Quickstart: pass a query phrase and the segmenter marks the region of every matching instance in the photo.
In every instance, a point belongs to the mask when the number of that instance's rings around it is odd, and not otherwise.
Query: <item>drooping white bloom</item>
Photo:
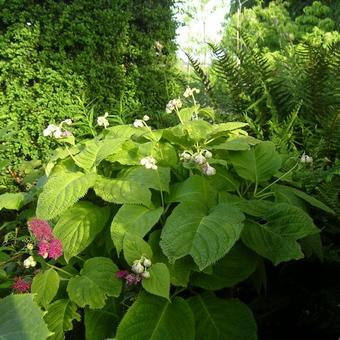
[[[179,98],[177,99],[170,100],[166,106],[166,111],[167,113],[171,113],[172,111],[176,109],[180,109],[182,107],[182,103],[180,99]]]
[[[205,163],[202,167],[202,170],[204,174],[208,176],[212,176],[216,174],[216,169],[208,164],[209,163]]]
[[[140,164],[144,166],[146,169],[150,169],[157,170],[158,168],[156,164],[157,163],[155,159],[151,156],[148,156],[141,159]]]
[[[202,165],[206,163],[206,158],[200,153],[194,156],[194,160],[197,164]]]
[[[33,257],[34,256],[32,256],[28,257],[28,258],[24,260],[23,264],[25,268],[35,267],[36,266],[36,262]]]
[[[143,262],[144,267],[149,268],[147,267],[151,267],[152,263],[151,260],[150,260],[146,258],[145,258]]]
[[[137,119],[136,119],[133,124],[134,127],[136,128],[143,127],[144,125],[143,120]]]
[[[43,136],[52,136],[55,131],[59,129],[59,127],[53,124],[49,124],[47,128],[43,130]]]
[[[64,136],[63,132],[60,127],[56,127],[58,128],[52,133],[53,137],[55,137],[57,139],[63,138]]]
[[[139,261],[135,261],[131,268],[131,269],[134,273],[139,274],[143,273],[145,268],[144,267]]]
[[[313,162],[313,158],[305,154],[305,151],[302,156],[300,161],[302,162],[300,163],[307,164],[312,164]]]
[[[187,87],[183,95],[186,99],[187,98],[194,95],[194,93],[199,93],[200,91],[200,90],[196,88],[192,88],[192,89],[189,87]]]
[[[146,271],[145,271],[140,275],[145,279],[146,279],[150,278],[150,272]]]
[[[210,151],[206,150],[204,150],[203,153],[204,157],[208,159],[212,158],[212,153]]]
[[[108,116],[108,112],[105,112],[104,116],[100,116],[97,118],[97,122],[98,126],[104,126],[105,130],[109,125],[109,123],[107,119],[106,119]]]
[[[190,152],[186,150],[179,156],[182,158],[182,159],[188,161],[192,159],[192,156]]]
[[[146,121],[144,122],[149,121],[150,117],[148,115],[144,115],[143,117],[143,121]]]

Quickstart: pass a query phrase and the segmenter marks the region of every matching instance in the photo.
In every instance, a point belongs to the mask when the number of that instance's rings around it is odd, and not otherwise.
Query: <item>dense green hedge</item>
[[[7,143],[0,158],[21,159],[41,158],[47,154],[51,143],[41,136],[41,131],[50,122],[58,122],[67,117],[73,118],[84,111],[84,105],[89,107],[94,105],[95,116],[100,115],[107,111],[111,115],[117,114],[123,117],[140,114],[162,108],[176,90],[174,63],[175,46],[174,41],[176,25],[172,16],[172,0],[102,0],[92,1],[84,0],[64,1],[12,0],[0,2],[0,128],[10,126],[15,133]],[[158,53],[156,45],[158,41],[163,47],[162,52]]]

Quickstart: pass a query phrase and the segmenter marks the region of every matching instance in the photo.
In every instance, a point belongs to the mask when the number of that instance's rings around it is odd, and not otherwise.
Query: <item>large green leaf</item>
[[[149,189],[141,184],[133,182],[132,180],[115,179],[111,179],[102,177],[98,177],[94,188],[97,195],[101,197],[105,201],[114,203],[119,204],[142,204],[146,206],[150,206],[151,202],[151,193]]]
[[[35,301],[40,305],[46,309],[49,304],[55,296],[58,290],[60,281],[58,273],[54,269],[50,269],[43,272],[40,272],[33,278],[31,291],[36,294]]]
[[[82,151],[74,157],[75,163],[79,166],[88,171],[90,171],[94,168],[103,160],[107,157],[114,154],[119,151],[123,143],[127,139],[123,138],[116,138],[117,139],[94,140],[96,139],[86,141],[84,147]]]
[[[116,337],[117,340],[195,340],[194,322],[194,318],[191,310],[186,302],[181,298],[177,297],[171,302],[165,299],[150,294],[142,293],[124,316],[118,327]]]
[[[281,160],[280,156],[275,149],[275,145],[271,142],[266,141],[258,144],[251,148],[251,150],[230,152],[230,159],[238,175],[247,180],[258,183],[269,179],[280,169],[281,165]]]
[[[26,198],[26,194],[24,193],[7,193],[0,195],[0,212],[2,209],[15,210],[19,210],[23,204]]]
[[[282,185],[278,185],[276,184],[273,189],[274,189],[275,194],[276,194],[287,197],[286,200],[287,202],[292,203],[289,195],[293,195],[298,197],[306,202],[311,205],[328,213],[334,214],[334,211],[322,202],[312,196],[307,194],[302,191],[295,188]]]
[[[79,275],[71,278],[67,287],[67,291],[71,300],[81,307],[85,307],[85,305],[89,305],[90,308],[96,309],[104,307],[106,298],[109,296],[119,296],[122,286],[122,282],[116,276],[116,272],[118,271],[118,267],[108,258],[102,257],[97,257],[89,259],[85,262],[84,266]]]
[[[122,250],[124,237],[131,235],[142,237],[144,237],[158,221],[163,211],[163,208],[150,209],[140,205],[130,205],[124,204],[118,211],[115,215],[112,221],[111,228],[111,237],[118,253]]]
[[[170,195],[166,198],[168,202],[176,202],[197,201],[205,203],[209,206],[214,204],[217,198],[217,194],[210,185],[208,180],[204,176],[193,175],[181,183],[174,185],[171,189]]]
[[[86,194],[89,188],[93,187],[96,179],[96,174],[85,174],[81,172],[71,173],[73,172],[59,172],[50,177],[45,185],[43,190],[39,197],[36,211],[37,217],[48,220],[53,218],[61,214],[75,203]]]
[[[242,240],[247,246],[262,256],[271,260],[275,265],[281,262],[293,259],[299,259],[303,257],[300,245],[296,241],[306,236],[315,234],[319,232],[313,223],[312,219],[300,208],[284,203],[277,203],[258,201],[249,201],[241,207],[247,213],[251,215],[255,214],[267,222],[258,223],[253,221],[246,221],[244,229],[242,233]],[[246,205],[250,207],[248,210]]]
[[[230,138],[226,141],[222,143],[215,145],[211,146],[210,149],[235,151],[250,150],[252,145],[256,145],[256,144],[260,143],[260,141],[252,137],[248,136],[239,136],[231,138]]]
[[[239,209],[230,204],[220,204],[208,211],[205,205],[199,202],[183,202],[176,207],[168,218],[162,232],[160,245],[164,253],[171,262],[190,254],[201,270],[223,257],[232,247],[239,238],[243,227],[244,215]]]
[[[212,293],[204,293],[201,295],[197,295],[194,297],[189,299],[189,304],[195,316],[196,324],[196,336],[195,340],[205,340],[209,339],[214,340],[257,340],[257,326],[251,311],[245,304],[236,299],[232,299],[226,300],[215,297]]]
[[[119,316],[117,308],[114,301],[109,301],[105,307],[101,309],[94,310],[87,308],[85,310],[85,316],[84,320],[85,326],[85,336],[86,340],[101,340],[109,338],[113,338],[115,327],[118,321]]]
[[[109,212],[107,208],[101,208],[89,202],[83,201],[76,204],[63,213],[54,229],[54,233],[57,238],[61,240],[63,247],[64,258],[68,262],[72,257],[77,255],[83,251],[94,239],[98,233],[102,230],[109,216]]]
[[[250,276],[255,271],[257,263],[257,256],[240,242],[235,244],[235,245],[228,254],[227,254],[212,267],[212,274],[198,273],[194,273],[191,278],[191,283],[195,286],[210,290],[219,290],[226,287],[231,287],[244,280]]]
[[[144,289],[148,292],[152,294],[157,295],[169,299],[170,285],[170,275],[169,271],[167,267],[164,263],[154,263],[149,270],[150,274],[150,278],[146,279],[143,279],[142,284]]]
[[[169,191],[170,173],[170,168],[166,167],[158,167],[157,171],[149,171],[151,170],[144,167],[140,166],[138,167],[133,167],[123,173],[122,179],[130,180],[131,182],[138,183],[148,188],[151,188],[156,190]]]
[[[73,320],[81,321],[81,316],[77,312],[77,305],[68,299],[55,300],[56,301],[49,305],[47,313],[44,317],[45,322],[47,323],[48,327],[55,334],[48,340],[62,340],[65,338],[64,333],[73,329]]]
[[[33,300],[33,294],[21,294],[19,295],[10,295],[0,300],[0,339],[5,340],[29,340],[46,339],[51,333],[43,320],[43,313]]]

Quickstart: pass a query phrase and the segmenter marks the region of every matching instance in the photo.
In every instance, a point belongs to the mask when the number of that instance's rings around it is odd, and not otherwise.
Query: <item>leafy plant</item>
[[[250,308],[238,298],[235,286],[255,275],[266,259],[275,264],[304,258],[304,242],[311,238],[319,240],[319,233],[303,204],[296,205],[297,198],[332,214],[330,207],[298,190],[288,179],[291,172],[272,142],[259,140],[248,136],[244,129],[245,123],[233,122],[213,124],[206,121],[214,118],[214,112],[197,104],[188,108],[181,108],[181,100],[169,102],[168,111],[175,112],[179,123],[173,127],[161,129],[150,129],[147,117],[135,121],[133,125],[120,125],[104,129],[102,134],[77,144],[71,148],[59,149],[48,165],[48,177],[37,198],[35,220],[27,221],[36,239],[40,239],[33,223],[46,226],[46,219],[53,227],[53,235],[48,231],[49,250],[46,259],[40,240],[38,253],[33,249],[30,254],[39,264],[41,270],[37,276],[29,270],[33,277],[32,290],[36,295],[35,300],[47,313],[44,319],[50,330],[54,332],[52,339],[62,339],[65,332],[71,331],[73,322],[82,318],[87,336],[92,339],[98,327],[101,339],[114,336],[118,339],[239,339],[256,339],[256,324]],[[9,277],[14,273],[27,273],[22,269],[23,249],[14,267],[5,269]],[[52,256],[52,240],[63,244],[63,257]],[[1,197],[6,209],[17,209],[18,205],[11,205],[11,197]],[[14,252],[13,248],[3,248],[4,254]],[[23,223],[18,233],[28,233]],[[13,261],[8,255],[3,262],[7,265]],[[222,288],[226,294],[218,293]]]

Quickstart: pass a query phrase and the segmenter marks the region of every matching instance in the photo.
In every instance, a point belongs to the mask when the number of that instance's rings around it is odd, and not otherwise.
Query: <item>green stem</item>
[[[72,274],[60,268],[55,266],[48,263],[47,264],[48,266],[58,271],[62,272],[67,275],[72,276],[73,276]]]

